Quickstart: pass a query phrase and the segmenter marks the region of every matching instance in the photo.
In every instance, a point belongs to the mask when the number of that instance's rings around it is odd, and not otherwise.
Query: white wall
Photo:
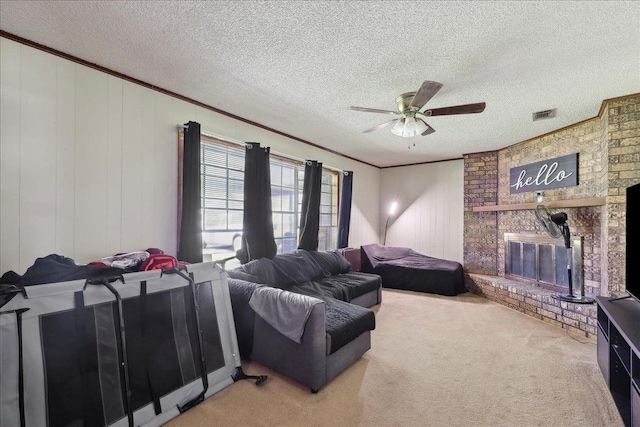
[[[398,201],[398,211],[390,218],[386,241],[386,245],[408,247],[429,256],[463,262],[463,211],[464,169],[463,159],[429,164],[382,169],[380,189],[380,234],[382,243],[385,225],[392,200]]]
[[[175,125],[192,120],[201,123],[202,129],[239,140],[259,142],[273,151],[301,158],[316,159],[328,166],[354,171],[352,218],[349,244],[355,246],[378,241],[379,219],[380,170],[247,124],[180,100],[12,41],[0,37],[0,273],[12,269],[21,274],[38,258],[55,252],[81,262],[89,262],[111,254],[157,247],[168,253],[176,254],[177,190],[177,134]]]

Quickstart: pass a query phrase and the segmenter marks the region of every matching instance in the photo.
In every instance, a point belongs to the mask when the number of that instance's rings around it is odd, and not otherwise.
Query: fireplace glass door
[[[568,258],[571,253],[572,280],[577,289],[582,289],[582,236],[571,236],[571,250],[567,251],[562,238],[556,239],[542,235],[530,234],[504,233],[505,247],[505,275],[511,278],[528,281],[552,290],[566,292],[568,288]]]

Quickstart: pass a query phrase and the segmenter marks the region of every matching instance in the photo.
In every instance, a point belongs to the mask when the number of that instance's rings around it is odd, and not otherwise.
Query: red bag
[[[160,269],[164,269],[173,268],[178,266],[178,262],[176,258],[170,255],[161,253],[163,254],[156,254],[152,255],[141,263],[139,271],[144,271]]]

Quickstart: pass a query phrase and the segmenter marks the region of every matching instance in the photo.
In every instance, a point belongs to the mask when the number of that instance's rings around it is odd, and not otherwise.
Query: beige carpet
[[[246,361],[242,366],[247,374],[269,374],[269,380],[259,388],[248,380],[233,384],[167,424],[171,427],[228,426],[552,426],[623,426],[596,362],[595,342],[569,336],[565,331],[472,294],[449,297],[400,291],[384,290],[382,304],[376,308],[376,328],[372,336],[372,348],[357,362],[314,395],[306,388],[255,363]]]

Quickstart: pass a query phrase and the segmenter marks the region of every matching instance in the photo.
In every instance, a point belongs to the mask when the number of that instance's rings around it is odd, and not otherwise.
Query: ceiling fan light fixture
[[[391,130],[392,133],[398,136],[403,136],[405,123],[405,118],[403,117],[399,119],[398,119],[396,123]]]
[[[417,118],[413,115],[405,115],[398,120],[391,130],[392,133],[398,136],[403,137],[412,137],[420,135],[429,128],[425,122],[419,118]]]

